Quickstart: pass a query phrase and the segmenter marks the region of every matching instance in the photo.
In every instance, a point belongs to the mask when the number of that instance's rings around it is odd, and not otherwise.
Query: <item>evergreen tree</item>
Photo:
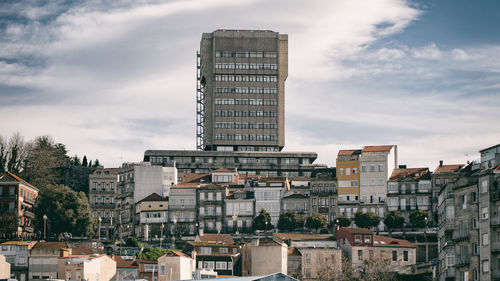
[[[410,222],[413,227],[418,228],[423,228],[427,226],[428,220],[428,215],[427,211],[421,210],[416,210],[410,214]]]
[[[262,210],[258,213],[260,214],[254,218],[253,225],[254,230],[269,230],[273,228],[273,226],[271,223],[271,217],[269,213],[264,209],[260,209]],[[266,224],[267,221],[267,226]]]
[[[351,224],[351,222],[349,218],[347,218],[343,213],[343,215],[335,219],[335,222],[338,223],[338,226],[343,227],[349,227]]]
[[[380,221],[380,217],[377,215],[371,212],[367,212],[365,213],[361,212],[357,212],[354,219],[357,226],[361,228],[367,228],[374,227],[378,226],[378,225]]]
[[[401,212],[397,211],[398,210],[394,210],[389,212],[384,220],[384,224],[390,229],[398,229],[403,228],[404,221],[404,217],[402,216]]]
[[[86,155],[84,155],[82,161],[81,165],[85,167],[89,166],[88,165],[88,161]]]
[[[300,215],[293,211],[288,211],[283,214],[281,214],[279,218],[277,228],[278,226],[279,231],[284,232],[290,232],[302,227],[304,224],[304,220],[303,216]]]
[[[96,167],[100,166],[99,160],[97,159],[96,159],[92,167]]]

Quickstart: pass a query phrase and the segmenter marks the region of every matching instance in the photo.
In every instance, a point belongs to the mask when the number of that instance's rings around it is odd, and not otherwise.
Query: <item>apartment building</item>
[[[430,205],[431,197],[431,174],[428,168],[407,168],[406,165],[400,165],[399,168],[393,170],[388,182],[387,191],[388,202],[387,205],[388,211],[396,210],[400,211],[405,219],[406,225],[411,226],[409,218],[411,213],[417,210],[423,210],[428,212],[428,217],[432,216]]]
[[[359,157],[360,199],[361,211],[365,212],[369,211],[378,215],[383,218],[385,209],[385,204],[387,192],[387,182],[392,172],[398,165],[398,151],[396,145],[384,145],[380,146],[364,146]]]
[[[388,270],[395,272],[401,272],[405,267],[416,264],[416,252],[415,245],[405,240],[375,235],[370,230],[361,228],[341,228],[336,231],[336,236],[342,250],[343,255],[348,258],[354,268],[359,269],[363,268],[365,262],[388,261]]]
[[[438,194],[438,202],[437,215],[438,219],[437,223],[438,229],[438,255],[439,261],[437,275],[439,281],[447,281],[456,280],[455,265],[456,251],[453,239],[453,233],[455,229],[455,196],[453,192],[452,180],[444,184],[440,184],[440,190]],[[458,171],[456,171],[457,177],[453,178],[456,180],[458,177]]]
[[[198,218],[199,228],[208,233],[222,233],[226,228],[225,222],[226,220],[225,205],[224,203],[228,193],[227,187],[210,184],[197,189],[197,196]]]
[[[119,171],[119,178],[117,194],[117,207],[120,212],[118,220],[118,232],[120,238],[126,238],[134,235],[135,228],[134,224],[136,220],[135,215],[135,203],[143,199],[152,193],[156,193],[163,197],[168,197],[171,186],[177,183],[177,170],[173,162],[165,166],[153,166],[148,162],[142,162],[140,163],[125,163]]]
[[[338,193],[336,172],[336,168],[328,168],[326,169],[318,169],[312,176],[310,180],[310,213],[319,213],[323,215],[327,218],[329,223],[333,222],[339,213],[337,201]]]
[[[59,259],[61,250],[68,248],[68,244],[65,242],[41,242],[36,243],[30,250],[29,266],[29,271],[28,278],[30,281],[39,280],[58,279],[58,259]]]
[[[0,235],[8,238],[15,239],[21,238],[26,239],[34,238],[35,214],[35,207],[39,189],[10,172],[1,172],[0,177]]]
[[[241,246],[228,243],[217,242],[217,238],[216,241],[208,242],[210,241],[191,241],[187,242],[183,250],[183,253],[192,257],[196,263],[196,269],[200,270],[204,269],[213,270],[219,275],[233,276],[234,275],[241,275],[241,264],[240,260],[241,252]]]
[[[443,160],[439,160],[439,165],[435,169],[431,176],[432,178],[432,189],[431,208],[434,215],[429,217],[429,224],[432,226],[439,224],[438,219],[438,214],[440,214],[438,210],[439,206],[438,198],[442,187],[448,183],[456,180],[458,176],[458,171],[465,165],[459,164],[449,164],[445,165]]]
[[[170,235],[177,234],[184,236],[189,235],[195,235],[197,231],[197,227],[198,223],[197,216],[198,209],[197,204],[197,189],[200,188],[200,183],[194,183],[184,182],[173,186],[170,190],[169,203],[169,231]]]
[[[166,228],[168,221],[168,199],[161,196],[155,193],[153,193],[135,204],[135,216],[136,220],[135,225],[135,237],[143,241],[162,241],[165,237],[168,230]]]
[[[78,281],[82,280],[93,281],[109,281],[116,273],[116,262],[111,258],[105,255],[101,255],[97,254],[93,255],[72,255],[70,249],[65,249],[61,251],[61,256],[58,261],[58,278],[70,281]]]
[[[281,212],[281,199],[285,192],[289,190],[289,183],[287,178],[278,177],[276,178],[271,177],[267,178],[260,179],[257,185],[254,189],[255,203],[255,211],[256,215],[263,209],[270,214],[271,218],[271,224],[276,226]]]
[[[359,172],[359,158],[361,154],[360,148],[355,150],[339,150],[336,161],[336,173],[338,184],[338,197],[339,215],[344,215],[351,219],[354,218],[354,214],[359,211],[359,199],[360,201],[359,184],[360,179]]]
[[[119,178],[118,174],[119,168],[107,168],[105,169],[98,169],[89,175],[89,201],[93,216],[98,221],[100,217],[100,235],[101,239],[114,239],[116,233],[115,228],[117,221],[118,214],[116,204],[116,198]]]
[[[310,196],[298,193],[297,193],[293,194],[289,194],[284,196],[281,200],[281,213],[285,213],[289,211],[294,212],[298,214],[306,216],[309,215],[310,209]]]
[[[253,192],[240,189],[238,190],[230,191],[228,195],[225,200],[226,219],[225,223],[227,227],[226,230],[227,233],[249,233],[253,232],[252,225],[253,219],[255,216],[255,200]]]
[[[19,281],[27,281],[29,277],[29,253],[31,249],[37,242],[35,241],[9,241],[0,244],[0,255],[4,255],[6,260],[10,265],[10,277],[18,280]]]

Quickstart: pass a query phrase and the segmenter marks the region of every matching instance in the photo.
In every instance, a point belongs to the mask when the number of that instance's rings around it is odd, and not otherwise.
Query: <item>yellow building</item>
[[[339,214],[345,214],[348,218],[353,218],[355,213],[358,211],[359,197],[360,188],[359,185],[359,157],[361,153],[361,149],[357,149],[353,150],[339,150],[336,162],[336,171],[338,183],[338,196]]]

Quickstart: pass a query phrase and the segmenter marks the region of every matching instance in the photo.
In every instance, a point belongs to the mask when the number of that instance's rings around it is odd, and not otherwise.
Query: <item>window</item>
[[[163,263],[160,267],[160,274],[164,276],[165,274],[165,266]]]
[[[362,250],[358,250],[358,260],[363,260],[363,251]]]
[[[362,240],[361,235],[355,235],[354,242],[357,243],[361,243]]]
[[[97,182],[93,182],[93,190],[96,190],[98,185],[98,183]]]
[[[483,180],[482,182],[481,180],[481,193],[486,193],[488,190],[488,182],[487,180]]]
[[[209,247],[200,247],[200,254],[211,254],[211,248]]]
[[[219,253],[228,253],[228,248],[227,248],[223,247],[225,248],[219,248]]]
[[[455,264],[455,255],[453,254],[447,254],[446,257],[446,266],[449,267],[453,267]]]
[[[342,176],[343,176],[344,172],[344,170],[345,169],[341,168],[339,170],[339,175]]]
[[[461,195],[459,199],[460,200],[460,204],[459,202],[461,209],[465,209],[467,208],[466,195]]]
[[[310,278],[311,276],[310,269],[308,268],[305,269],[305,274],[306,278]]]
[[[346,168],[346,175],[350,175],[351,173],[351,169],[350,168]]]
[[[203,268],[208,269],[214,269],[215,264],[214,263],[213,261],[204,261]]]
[[[220,261],[216,262],[216,269],[221,270],[226,270],[227,268],[227,262],[221,261],[223,262],[218,262]]]
[[[478,249],[478,244],[476,243],[472,243],[472,253],[473,255],[477,255],[479,254]]]
[[[469,281],[469,272],[465,271],[462,271],[460,274],[460,281]]]
[[[361,172],[366,172],[366,165],[362,165],[361,168]]]
[[[366,244],[370,244],[371,242],[371,236],[364,236],[364,243]]]
[[[383,167],[382,164],[378,164],[378,171],[381,172],[383,171]]]
[[[471,203],[477,203],[477,196],[476,192],[472,192],[471,195]]]
[[[374,172],[375,170],[375,165],[371,164],[373,165],[370,165],[370,172]]]
[[[311,258],[309,253],[306,253],[305,258],[306,264],[310,264],[311,260]]]
[[[488,207],[483,207],[481,211],[481,217],[484,221],[484,219],[488,219]]]
[[[397,251],[392,251],[392,259],[393,261],[397,261]]]
[[[482,260],[482,264],[483,272],[485,273],[489,272],[489,262],[488,260],[484,260],[483,262]]]
[[[489,234],[487,233],[483,233],[482,236],[482,245],[485,246],[489,244]]]
[[[404,256],[404,261],[408,261],[408,251],[405,251],[403,252]]]

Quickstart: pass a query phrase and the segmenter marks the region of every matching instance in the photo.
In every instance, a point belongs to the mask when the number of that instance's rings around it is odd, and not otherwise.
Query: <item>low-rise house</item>
[[[157,260],[147,260],[137,259],[136,262],[138,264],[139,278],[140,279],[144,279],[150,281],[157,281],[158,279],[158,264]]]
[[[34,210],[39,190],[34,186],[17,176],[9,172],[1,172],[0,177],[0,237],[15,239],[21,238],[26,239],[34,238],[35,211]]]
[[[51,279],[58,279],[58,260],[60,256],[60,251],[63,249],[68,248],[68,244],[65,242],[39,242],[30,249],[29,267],[29,273],[28,277],[30,281],[44,279],[44,280]]]
[[[1,255],[0,256],[0,280],[7,280],[11,277],[10,274],[10,265],[6,260],[5,256]]]
[[[235,245],[231,236],[226,234],[216,235],[218,234],[204,234],[196,237],[195,241],[187,242],[183,250],[184,254],[191,256],[196,263],[196,269],[211,269],[217,272],[218,275],[241,275],[241,263],[240,259],[241,253],[241,246]]]
[[[90,255],[76,255],[70,254],[71,250],[69,249],[63,249],[61,252],[61,256],[58,261],[58,278],[70,281],[79,281],[83,280],[90,281],[110,281],[116,273],[116,262],[111,258],[109,256],[96,254]]]
[[[252,276],[266,275],[279,272],[280,273],[287,274],[288,268],[288,246],[284,243],[275,241],[260,243],[257,239],[254,244],[253,243],[250,250],[251,266],[250,272]]]
[[[354,269],[359,269],[363,267],[366,262],[387,262],[387,266],[386,270],[393,272],[401,272],[405,267],[416,264],[416,252],[415,245],[405,240],[374,235],[372,231],[362,228],[342,228],[337,229],[336,236],[342,251],[343,255],[347,257]]]
[[[10,265],[11,274],[11,278],[17,279],[19,281],[27,281],[28,279],[29,256],[29,252],[31,249],[37,242],[25,241],[11,241],[0,244],[0,255],[5,256],[6,260]]]
[[[195,269],[195,261],[189,256],[183,253],[175,251],[173,251],[158,258],[158,264],[159,270],[158,277],[158,281],[183,280],[188,280],[193,278],[193,272]]]
[[[156,193],[153,193],[136,203],[135,210],[135,216],[136,220],[135,225],[135,232],[137,238],[143,241],[158,241],[163,239],[167,232],[165,228],[168,221],[168,199],[161,196]]]
[[[138,279],[139,277],[139,266],[134,257],[132,256],[122,256],[112,255],[111,257],[116,263],[116,275],[110,280],[117,280],[115,281],[122,280],[131,280]]]

